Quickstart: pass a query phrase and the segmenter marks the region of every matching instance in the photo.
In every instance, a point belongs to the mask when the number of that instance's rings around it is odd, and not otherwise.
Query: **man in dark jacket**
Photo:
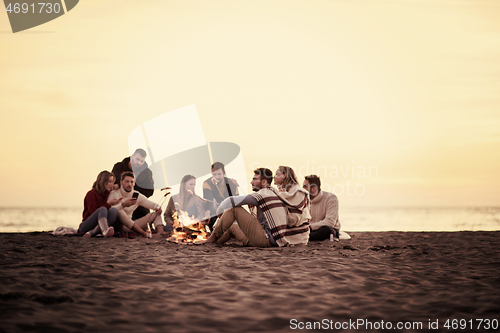
[[[145,150],[139,148],[129,157],[124,158],[121,162],[116,163],[111,171],[115,176],[115,189],[119,187],[122,172],[131,171],[134,173],[136,180],[134,188],[136,190],[148,198],[152,196],[154,192],[154,183],[152,175],[152,171],[148,168],[147,162],[144,161],[147,155]],[[135,220],[144,216],[150,212],[150,210],[144,207],[140,206],[134,211],[132,219]]]
[[[237,180],[225,177],[225,171],[224,164],[220,162],[215,162],[211,167],[212,172],[212,176],[203,182],[203,197],[213,203],[217,206],[225,199],[231,196],[239,196]],[[212,228],[218,216],[212,216],[209,223],[209,227]],[[215,214],[215,212],[208,208],[211,212],[211,214]]]
[[[225,177],[225,171],[224,164],[220,162],[215,162],[211,167],[212,172],[212,176],[204,181],[203,186],[203,197],[208,200],[214,201],[219,205],[222,201],[230,196],[239,196],[238,187],[238,183],[233,179]]]

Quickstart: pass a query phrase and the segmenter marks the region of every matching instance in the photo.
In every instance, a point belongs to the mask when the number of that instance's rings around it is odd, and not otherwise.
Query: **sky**
[[[291,165],[301,177],[314,172],[321,177],[324,190],[336,193],[342,206],[500,206],[500,4],[497,0],[303,1],[164,1],[82,0],[72,11],[52,21],[13,35],[6,12],[0,11],[0,155],[0,206],[79,207],[100,170],[110,169],[129,154],[128,137],[133,130],[150,119],[185,106],[196,105],[206,142],[225,141],[240,145],[249,183],[255,167],[268,167],[275,171],[278,165]]]

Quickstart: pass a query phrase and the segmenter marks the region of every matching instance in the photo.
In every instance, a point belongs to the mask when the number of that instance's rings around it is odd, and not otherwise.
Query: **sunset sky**
[[[74,9],[56,20],[13,35],[6,12],[0,12],[0,127],[1,179],[0,206],[79,207],[100,170],[108,169],[128,155],[128,137],[132,130],[158,115],[190,105],[196,105],[206,141],[232,141],[240,146],[249,180],[255,167],[269,167],[274,171],[281,164],[293,166],[302,175],[319,172],[325,189],[337,192],[341,205],[359,206],[500,206],[500,2],[475,0],[323,1],[249,1],[153,1],[82,0]]]

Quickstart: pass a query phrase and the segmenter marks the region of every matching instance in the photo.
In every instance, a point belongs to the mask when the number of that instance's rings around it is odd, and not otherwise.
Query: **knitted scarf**
[[[258,204],[267,220],[273,238],[280,247],[299,244],[306,245],[309,238],[309,222],[310,218],[309,207],[309,200],[305,191],[301,189],[296,185],[287,192],[278,192],[271,188],[265,188],[251,195],[256,198]]]

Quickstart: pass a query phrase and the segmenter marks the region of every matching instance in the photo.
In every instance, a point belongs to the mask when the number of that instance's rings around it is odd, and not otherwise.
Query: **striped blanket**
[[[309,221],[311,217],[309,211],[309,199],[306,191],[302,189],[296,184],[286,192],[279,192],[271,188],[265,188],[255,193],[249,194],[255,197],[268,223],[273,238],[280,247],[292,245],[306,245],[309,238]]]

